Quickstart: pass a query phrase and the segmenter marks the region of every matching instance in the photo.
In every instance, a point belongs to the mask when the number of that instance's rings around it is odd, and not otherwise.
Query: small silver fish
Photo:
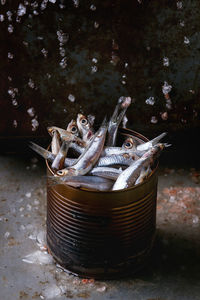
[[[112,180],[114,180],[115,181],[121,173],[122,171],[122,170],[120,167],[119,169],[108,167],[95,167],[88,173],[95,176],[97,176],[105,178]]]
[[[94,131],[92,127],[92,125],[89,121],[87,117],[82,114],[78,114],[77,119],[77,125],[83,140],[87,144],[89,143],[91,139],[94,135]]]
[[[60,136],[57,130],[56,130],[51,134],[53,134],[51,144],[51,150],[52,154],[57,155],[60,149]]]
[[[66,158],[69,147],[69,143],[71,142],[63,142],[60,149],[53,162],[51,166],[52,169],[54,170],[58,170],[63,168],[64,166],[65,158]]]
[[[143,155],[142,151],[136,151],[133,149],[124,148],[120,147],[104,147],[104,148],[101,154],[101,157],[115,155],[123,155],[127,154],[127,158],[128,156],[129,155],[130,157],[131,155],[134,160],[137,159]]]
[[[138,151],[146,151],[148,150],[159,142],[162,138],[166,136],[168,134],[165,132],[163,133],[151,140],[145,143],[138,145],[137,148]]]
[[[160,152],[166,147],[162,144],[157,144],[159,145],[154,146],[139,159],[135,161],[126,169],[120,174],[115,183],[113,186],[112,190],[115,190],[124,189],[134,185],[141,172],[142,169],[147,167],[153,163],[155,159],[159,156]]]
[[[66,176],[60,177],[50,176],[48,177],[50,186],[56,184],[64,184],[77,188],[84,188],[92,190],[103,191],[107,191],[111,189],[113,185],[113,181],[101,177],[95,176],[84,176],[78,175],[80,176]]]
[[[127,109],[131,103],[131,98],[129,97],[121,97],[116,106],[112,116],[109,122],[108,129],[108,135],[106,145],[110,147],[111,147],[115,146],[116,142],[117,132],[119,125],[121,122],[125,114]],[[122,110],[118,116],[118,112],[121,107],[122,109]]]
[[[66,168],[62,170],[57,171],[56,175],[60,176],[69,175],[73,176],[74,175],[84,175],[88,173],[96,163],[98,160],[102,151],[104,144],[107,130],[107,126],[105,121],[104,121],[101,126],[92,139],[92,140],[84,151],[77,160],[77,162],[69,168]]]
[[[55,159],[56,155],[52,154],[51,152],[36,144],[32,142],[31,141],[30,148],[33,150],[45,159],[51,162],[53,162]],[[71,158],[65,158],[64,165],[64,167],[68,167],[72,165],[76,162],[77,159]]]

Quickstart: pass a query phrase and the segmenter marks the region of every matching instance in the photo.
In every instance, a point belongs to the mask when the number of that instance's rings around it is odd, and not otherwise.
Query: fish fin
[[[163,143],[164,147],[166,148],[167,147],[171,147],[172,145],[173,144]]]

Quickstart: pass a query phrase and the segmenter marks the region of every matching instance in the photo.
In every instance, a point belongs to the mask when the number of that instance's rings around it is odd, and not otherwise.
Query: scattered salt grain
[[[150,97],[145,100],[145,102],[146,104],[154,106],[153,105],[155,104],[155,100],[153,96]]]
[[[31,196],[31,192],[28,192],[24,195],[28,198],[32,197]]]
[[[60,288],[57,285],[53,284],[51,285],[46,287],[44,291],[42,292],[42,296],[43,295],[45,299],[55,299],[55,297],[61,296],[62,292]]]
[[[13,25],[9,24],[8,27],[8,31],[9,33],[13,33],[14,29]]]
[[[35,118],[31,120],[32,130],[32,131],[36,131],[39,125],[39,123],[36,118],[37,116]]]
[[[183,8],[183,4],[182,1],[177,1],[176,6],[177,4],[177,9],[182,9]]]
[[[96,64],[98,61],[95,57],[94,59],[93,57],[92,62]]]
[[[71,94],[68,95],[68,100],[72,102],[75,102],[75,96]]]
[[[22,261],[27,263],[34,264],[41,264],[39,265],[51,264],[53,263],[53,259],[51,255],[50,255],[46,252],[45,252],[38,250],[36,251],[35,251],[29,254],[22,259]]]
[[[96,289],[98,292],[105,292],[106,290],[106,286],[103,286]]]
[[[4,235],[5,238],[8,238],[10,236],[10,232],[6,232]]]
[[[168,67],[169,65],[169,58],[165,57],[163,59],[163,66],[164,66]]]
[[[0,22],[3,22],[4,20],[4,15],[2,14],[0,14]]]
[[[98,70],[99,69],[95,66],[92,66],[91,69],[91,73],[96,73]]]
[[[190,40],[185,36],[184,39],[184,44],[188,44],[186,45],[190,44]]]
[[[32,206],[29,204],[27,204],[26,208],[29,212],[30,211],[32,210]]]
[[[54,4],[56,3],[56,0],[50,0],[48,1]]]
[[[99,28],[99,23],[95,21],[94,24],[94,28],[97,28],[95,29]]]
[[[13,127],[16,128],[17,128],[18,124],[16,120],[13,120]]]
[[[152,124],[156,124],[158,121],[156,117],[157,116],[152,116],[151,118],[151,122]]]
[[[179,21],[181,22],[179,23],[181,27],[184,27],[185,26],[185,22],[182,20],[183,21]]]
[[[47,57],[48,53],[48,52],[44,47],[41,51],[41,52],[45,58]]]
[[[17,14],[18,16],[22,16],[26,14],[26,7],[22,4],[20,3],[18,7]]]
[[[29,116],[34,117],[35,113],[35,109],[32,107],[28,109],[27,112],[29,115]]]
[[[162,91],[164,95],[165,95],[171,92],[172,88],[173,87],[166,82],[168,81],[164,81],[164,85],[162,87]]]
[[[90,10],[95,11],[96,9],[96,7],[93,3],[90,7]]]

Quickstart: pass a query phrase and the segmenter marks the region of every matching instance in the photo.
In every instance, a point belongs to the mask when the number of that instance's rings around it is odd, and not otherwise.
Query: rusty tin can
[[[148,178],[142,183],[124,190],[103,192],[85,190],[75,188],[62,184],[51,186],[47,185],[47,244],[50,252],[58,263],[73,274],[86,278],[107,279],[115,278],[125,276],[131,272],[134,272],[144,266],[151,251],[155,235],[156,225],[157,174],[157,166]],[[120,129],[120,133],[121,139],[128,135],[135,135],[139,140],[147,141],[149,140],[137,132],[127,129]],[[47,161],[47,174],[53,173]]]

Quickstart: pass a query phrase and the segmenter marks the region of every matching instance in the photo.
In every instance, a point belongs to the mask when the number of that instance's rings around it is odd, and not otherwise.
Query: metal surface
[[[151,175],[143,183],[121,191],[96,192],[87,190],[73,188],[62,184],[51,186],[47,184],[47,241],[50,251],[56,260],[61,265],[72,273],[77,274],[83,277],[100,278],[112,278],[122,276],[127,276],[128,273],[134,272],[143,266],[151,250],[155,235],[156,221],[157,170],[156,167]],[[122,129],[127,134],[134,134],[132,130]],[[140,139],[147,140],[141,134],[135,133]],[[48,173],[52,172],[47,162]]]

